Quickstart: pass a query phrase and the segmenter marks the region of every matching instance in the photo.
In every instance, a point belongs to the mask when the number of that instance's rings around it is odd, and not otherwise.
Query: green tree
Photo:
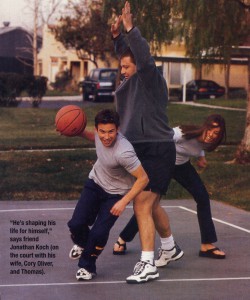
[[[249,34],[248,17],[249,11],[242,2],[244,1],[230,0],[213,0],[209,1],[205,0],[177,0],[175,3],[174,11],[176,15],[181,17],[179,24],[179,34],[184,40],[187,52],[186,51],[187,56],[191,57],[196,65],[199,66],[207,59],[215,58],[219,60],[223,63],[225,70],[225,77],[226,95],[228,95],[229,82],[230,78],[230,63],[232,56],[232,50],[242,44],[246,39]]]
[[[199,66],[207,59],[215,58],[221,61],[225,69],[225,81],[226,91],[228,92],[230,73],[230,62],[236,47],[240,46],[249,36],[249,12],[250,4],[248,0],[136,0],[131,0],[130,2],[136,25],[140,28],[142,34],[150,43],[152,50],[160,50],[163,43],[171,42],[174,38],[184,40],[187,50],[187,54],[193,61],[194,65]],[[113,49],[110,37],[110,24],[115,16],[120,14],[125,1],[101,0],[92,1],[82,0],[80,4],[74,6],[74,14],[61,19],[61,24],[57,27],[56,32],[57,39],[63,43],[66,48],[75,48],[80,58],[86,58],[94,62],[98,56],[104,59],[106,53]],[[243,140],[240,151],[244,157],[245,162],[250,160],[250,93],[248,87],[248,104],[246,128],[246,133]],[[85,6],[89,1],[91,5]],[[239,155],[237,161],[240,161]]]
[[[150,43],[152,50],[159,51],[163,43],[167,43],[172,41],[174,36],[173,33],[173,24],[171,14],[171,10],[172,6],[175,1],[171,0],[130,0],[131,9],[134,19],[134,24],[139,27],[143,35]],[[103,13],[104,19],[112,21],[114,18],[120,14],[124,5],[125,1],[103,0]]]
[[[230,65],[231,59],[235,54],[237,48],[248,40],[249,36],[250,15],[249,17],[250,4],[250,0],[212,0],[208,1],[204,0],[179,0],[175,2],[174,13],[180,17],[180,29],[179,34],[184,40],[187,51],[187,55],[195,60],[198,65],[205,59],[214,58],[219,59],[224,64],[225,72],[225,78],[226,94],[228,94],[230,74]],[[241,143],[238,148],[234,161],[240,163],[250,163],[250,82],[249,49],[248,54],[241,52],[241,57],[248,57],[248,100],[245,133]]]
[[[246,122],[244,135],[239,146],[238,147],[235,155],[235,159],[232,161],[234,162],[242,164],[250,163],[250,54],[249,47],[242,47],[238,49],[235,49],[236,54],[237,54],[241,57],[247,57],[248,61],[248,97],[247,101]]]
[[[99,58],[103,60],[107,58],[107,54],[113,51],[113,47],[109,31],[109,27],[106,21],[103,20],[102,15],[102,1],[82,1],[79,3],[75,3],[70,1],[67,8],[71,13],[60,18],[59,24],[54,30],[56,39],[64,45],[66,49],[71,48],[75,49],[79,59],[86,59],[94,63],[96,67],[98,67],[97,60]]]
[[[55,38],[59,41],[67,48],[71,48],[76,49],[77,56],[81,59],[88,59],[97,66],[97,58],[103,59],[107,59],[107,53],[113,52],[113,46],[110,33],[110,25],[115,16],[120,14],[125,1],[100,0],[90,1],[83,0],[77,3],[70,1],[68,7],[69,14],[61,18],[59,24],[55,29]],[[159,50],[162,43],[171,41],[173,37],[172,26],[170,19],[171,0],[159,0],[151,1],[133,0],[131,4],[136,23],[142,31],[143,36],[151,42],[152,50]]]

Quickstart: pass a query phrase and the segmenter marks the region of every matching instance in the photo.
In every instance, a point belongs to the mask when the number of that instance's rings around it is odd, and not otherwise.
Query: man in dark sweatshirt
[[[156,228],[160,236],[165,249],[160,249],[159,256],[166,261],[166,266],[169,261],[177,260],[182,257],[184,253],[175,242],[171,233],[168,216],[165,211],[160,205],[160,199],[162,195],[166,194],[174,168],[175,162],[175,147],[173,139],[173,131],[168,124],[168,118],[166,112],[168,97],[166,82],[163,77],[159,72],[151,55],[147,41],[142,37],[138,28],[133,26],[129,2],[127,1],[122,11],[122,15],[118,17],[115,23],[111,25],[111,32],[113,37],[116,53],[120,59],[121,73],[124,78],[115,93],[117,110],[120,116],[121,123],[119,129],[132,144],[144,168],[148,175],[150,181],[147,187],[136,198],[134,202],[134,210],[138,224],[142,250],[141,258],[135,266],[133,274],[127,278],[127,283],[140,283],[160,277],[158,271],[154,263],[154,251],[155,229]],[[122,23],[126,32],[124,34],[119,31]],[[123,247],[118,241],[117,247]]]

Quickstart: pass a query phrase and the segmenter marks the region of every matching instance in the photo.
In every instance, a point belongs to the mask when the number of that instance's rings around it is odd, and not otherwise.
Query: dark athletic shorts
[[[149,183],[144,190],[147,191],[151,191],[161,195],[165,195],[167,191],[170,181],[172,177],[175,165],[176,155],[175,145],[174,142],[149,142],[143,143],[132,144],[138,157],[149,178]]]

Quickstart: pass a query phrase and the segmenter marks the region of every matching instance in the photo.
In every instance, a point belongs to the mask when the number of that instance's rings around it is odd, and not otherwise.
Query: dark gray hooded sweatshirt
[[[173,142],[173,131],[168,124],[167,110],[168,96],[167,85],[165,80],[157,68],[154,60],[150,53],[150,50],[147,41],[142,37],[139,28],[135,27],[126,34],[122,33],[114,39],[115,50],[118,57],[129,47],[135,57],[137,72],[132,76],[128,80],[124,79],[117,89],[115,95],[117,112],[119,113],[121,122],[120,130],[125,137],[132,143],[161,142]]]

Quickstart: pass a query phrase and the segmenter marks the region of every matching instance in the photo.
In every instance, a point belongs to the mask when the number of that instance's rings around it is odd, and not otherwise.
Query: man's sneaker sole
[[[174,257],[170,258],[166,261],[163,263],[157,263],[158,260],[155,260],[155,266],[158,267],[164,267],[168,265],[171,261],[176,261],[180,259],[184,256],[184,253],[181,249],[181,252],[177,255]]]
[[[148,274],[144,277],[138,278],[137,279],[133,278],[133,275],[127,278],[126,281],[129,284],[134,284],[145,283],[152,280],[157,279],[159,277],[159,273],[158,272],[156,273]]]
[[[140,260],[140,261],[137,262],[134,268],[133,274],[131,276],[127,277],[126,282],[129,283],[133,283],[137,284],[140,283],[144,283],[148,281],[153,280],[159,277],[159,274],[157,268],[154,264],[150,264],[149,262]]]
[[[69,258],[73,260],[76,260],[80,258],[83,250],[84,249],[78,246],[79,245],[74,245],[70,251],[69,254]]]
[[[78,270],[76,274],[76,279],[79,281],[91,280],[92,279],[96,276],[96,273],[92,273],[87,271],[86,269],[82,268]]]

